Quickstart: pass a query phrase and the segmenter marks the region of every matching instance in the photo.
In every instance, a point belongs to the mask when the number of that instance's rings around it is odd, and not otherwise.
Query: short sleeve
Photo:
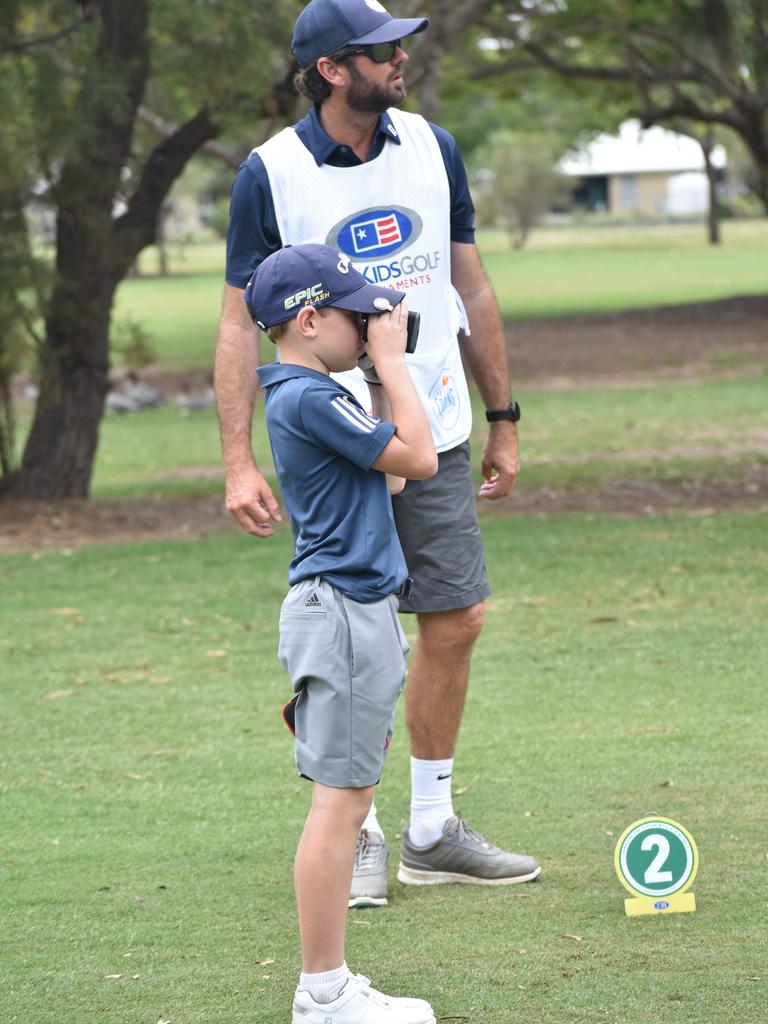
[[[473,243],[475,239],[475,211],[469,188],[466,169],[454,137],[446,130],[432,122],[428,122],[440,148],[449,182],[450,190],[450,237],[453,242]]]
[[[395,425],[368,414],[351,394],[340,389],[320,387],[308,389],[301,395],[300,414],[303,426],[312,441],[324,449],[336,452],[348,459],[363,470],[368,470],[381,454],[396,430]]]
[[[240,168],[232,189],[226,255],[226,283],[238,288],[245,288],[254,271],[263,260],[282,246],[270,184],[263,162],[258,155],[252,154]]]

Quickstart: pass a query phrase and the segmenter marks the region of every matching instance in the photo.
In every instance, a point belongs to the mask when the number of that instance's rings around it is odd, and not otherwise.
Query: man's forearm
[[[258,340],[254,327],[224,321],[220,327],[216,350],[215,365],[215,384],[224,464],[227,471],[253,465],[251,434],[253,411],[258,391]]]
[[[496,299],[489,283],[472,295],[464,298],[471,334],[462,338],[462,350],[487,410],[505,408],[510,400],[510,385],[505,338]]]

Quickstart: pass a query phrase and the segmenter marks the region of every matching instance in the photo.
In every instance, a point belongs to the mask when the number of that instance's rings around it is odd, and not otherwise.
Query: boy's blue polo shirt
[[[245,288],[257,266],[269,255],[282,247],[268,175],[260,155],[254,150],[240,167],[232,189],[227,247],[226,283],[237,288]],[[440,148],[450,187],[451,214],[450,235],[453,242],[474,243],[474,210],[464,165],[453,136],[440,126],[429,122]],[[327,163],[333,166],[355,166],[362,163],[351,148],[340,144],[324,131],[317,108],[313,106],[307,115],[293,126],[298,137],[312,154],[318,166]],[[401,145],[400,139],[388,113],[380,114],[379,122],[368,157],[369,162],[378,156],[385,145]]]
[[[289,568],[290,585],[319,574],[353,600],[364,602],[378,600],[398,589],[408,574],[395,529],[385,473],[370,469],[395,432],[395,425],[368,415],[350,392],[327,375],[301,365],[273,363],[259,368],[259,379],[266,391],[265,412],[274,461],[295,537],[295,552]]]

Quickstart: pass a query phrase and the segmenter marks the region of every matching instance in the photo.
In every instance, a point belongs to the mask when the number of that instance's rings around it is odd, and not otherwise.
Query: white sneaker
[[[331,1003],[317,1004],[306,991],[296,991],[293,1004],[292,1024],[436,1024],[436,1019],[430,1004],[423,1000],[387,996],[371,987],[369,979],[359,975],[351,975],[340,996]]]

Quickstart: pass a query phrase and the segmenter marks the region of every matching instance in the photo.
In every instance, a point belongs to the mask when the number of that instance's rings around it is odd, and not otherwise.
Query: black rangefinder
[[[407,330],[406,347],[405,351],[410,354],[414,352],[416,348],[420,323],[420,313],[409,310],[407,318]],[[361,334],[362,341],[366,343],[368,339],[368,322],[369,314],[361,314],[361,321],[362,325]]]

